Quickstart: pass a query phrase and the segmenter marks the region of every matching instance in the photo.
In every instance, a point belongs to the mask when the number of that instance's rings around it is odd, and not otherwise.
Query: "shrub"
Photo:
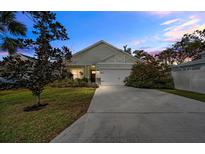
[[[89,82],[89,79],[84,77],[83,79],[80,79],[85,82]]]
[[[82,78],[84,79],[71,79],[57,80],[50,84],[51,87],[57,87],[61,88],[66,87],[91,87],[96,88],[99,86],[95,83],[88,82],[88,79],[86,78]]]
[[[73,78],[73,74],[65,69],[62,71],[61,78],[62,79],[72,79]]]
[[[3,90],[12,89],[16,87],[16,85],[12,83],[0,82],[0,90]]]
[[[0,83],[0,90],[2,90],[15,89],[23,87],[24,86],[14,81],[4,80],[1,78]]]
[[[172,88],[174,87],[173,80],[171,74],[170,68],[164,66],[155,61],[155,62],[135,64],[132,69],[130,76],[125,79],[125,81],[124,81],[126,86],[130,86],[140,88]]]

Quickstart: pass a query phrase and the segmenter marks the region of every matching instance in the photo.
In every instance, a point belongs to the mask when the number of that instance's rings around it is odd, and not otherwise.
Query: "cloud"
[[[0,51],[0,56],[7,56],[8,54],[8,52]]]
[[[161,41],[161,37],[158,35],[151,35],[153,36],[148,36],[144,37],[141,39],[133,39],[132,42],[131,40],[129,44],[133,46],[135,46],[139,47],[139,46],[144,44],[148,42],[152,42],[155,41],[153,42],[157,41]]]
[[[164,17],[169,15],[175,12],[169,11],[150,11],[152,12],[148,12],[151,13],[153,15],[155,15],[159,17]]]
[[[152,40],[156,41],[160,41],[161,39],[162,38],[158,35],[153,35],[153,36],[147,38],[150,42]]]
[[[143,51],[150,53],[148,54],[155,55],[157,54],[166,48],[164,47],[155,47],[147,46],[143,46],[138,49],[140,50],[145,50]]]
[[[152,48],[149,46],[143,46],[138,49],[142,50],[146,50]]]
[[[180,29],[184,27],[193,25],[199,22],[201,20],[197,18],[196,19],[192,18],[192,20],[188,21],[177,27],[178,28]]]
[[[178,18],[174,18],[176,19],[172,19],[164,22],[159,25],[169,25],[177,22],[181,20]]]
[[[171,30],[175,28],[175,26],[171,26],[173,27],[168,27],[164,29],[163,30],[163,31],[167,31]]]
[[[146,42],[146,40],[142,39],[135,39],[137,40],[133,40],[129,43],[133,46],[138,46]]]
[[[147,52],[152,55],[155,55],[159,53],[165,49],[165,47],[157,47],[159,48],[155,47],[148,47],[150,48],[142,49],[146,52]]]
[[[166,29],[162,30],[166,32],[163,34],[164,38],[163,41],[168,42],[175,42],[179,40],[184,34],[188,33],[192,33],[196,30],[201,30],[205,28],[205,23],[200,23],[201,19],[199,17],[195,16],[193,16],[193,15],[189,17],[188,20],[189,21],[180,19],[180,24],[179,24],[165,28]],[[174,23],[174,22],[170,24],[170,25]]]

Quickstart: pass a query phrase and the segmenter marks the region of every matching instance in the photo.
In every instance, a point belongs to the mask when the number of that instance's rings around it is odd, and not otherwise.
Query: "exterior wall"
[[[204,93],[205,93],[205,62],[204,64],[196,65],[189,65],[185,67],[174,67],[172,70],[172,75],[174,80],[175,88],[178,89],[186,90],[195,92]]]
[[[121,64],[128,63],[134,63],[137,61],[135,60],[128,55],[121,53],[119,53],[115,55],[108,58],[103,61],[99,62],[102,63],[123,63]]]
[[[90,78],[90,66],[85,65],[84,68],[85,71],[83,72],[85,72],[84,77],[88,78],[89,80]]]
[[[81,65],[85,64],[90,65],[95,64],[105,58],[113,55],[116,51],[108,46],[104,44],[102,44],[98,45],[98,46],[86,51],[87,52],[80,53],[76,55],[73,56],[72,60],[72,64],[83,64]]]
[[[74,55],[73,54],[72,60],[72,64],[75,65],[92,65],[101,62],[106,62],[111,63],[109,62],[116,63],[134,63],[138,60],[136,58],[132,57],[132,56],[125,53],[107,45],[108,44],[101,43],[94,47],[80,53],[80,52]]]
[[[110,69],[117,69],[122,70],[131,69],[133,64],[119,64],[109,63],[111,64],[107,63],[100,63],[98,64],[97,65],[97,70],[101,71],[99,70]]]
[[[98,43],[97,43],[92,46],[85,49],[73,55],[72,60],[73,61],[69,64],[73,67],[77,67],[83,68],[84,76],[90,79],[91,77],[91,71],[96,71],[92,73],[95,74],[96,82],[96,83],[100,84],[101,82],[101,77],[104,75],[100,73],[104,73],[106,69],[107,74],[104,74],[105,78],[109,80],[109,78],[113,78],[113,82],[115,80],[114,79],[123,77],[127,75],[128,73],[128,76],[133,64],[141,60],[139,60],[131,55],[130,55],[115,47],[103,41],[102,41]],[[114,71],[115,73],[112,72]]]

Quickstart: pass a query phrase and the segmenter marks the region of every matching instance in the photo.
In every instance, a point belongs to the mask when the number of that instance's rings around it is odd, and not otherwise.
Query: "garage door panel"
[[[100,75],[101,81],[101,85],[124,85],[124,79],[128,76],[129,76],[131,70],[101,70],[100,73],[101,71]]]

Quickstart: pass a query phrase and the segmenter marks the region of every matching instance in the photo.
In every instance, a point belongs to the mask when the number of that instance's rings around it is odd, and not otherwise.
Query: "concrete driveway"
[[[142,142],[205,142],[205,103],[156,90],[146,89],[142,89],[120,86],[102,86],[97,89],[87,113],[50,142]]]

